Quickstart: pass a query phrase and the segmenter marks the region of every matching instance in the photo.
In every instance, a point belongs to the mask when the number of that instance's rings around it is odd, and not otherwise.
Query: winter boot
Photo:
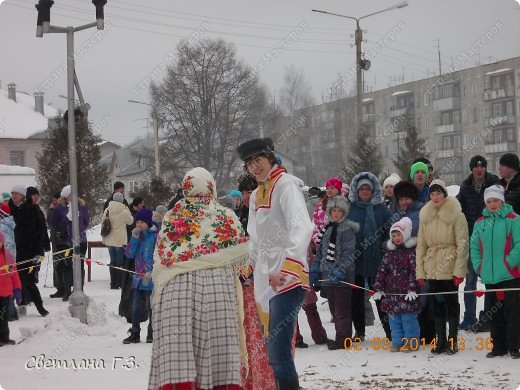
[[[129,337],[123,340],[123,344],[140,343],[140,330],[132,330],[128,333],[130,333]]]
[[[284,380],[276,381],[276,389],[279,390],[299,390],[299,380],[297,379],[295,380]]]
[[[57,290],[55,293],[50,295],[50,298],[63,298],[64,296],[63,290]]]
[[[41,304],[37,306],[37,310],[39,314],[43,317],[47,316],[49,313],[43,306],[42,304]]]
[[[153,330],[149,328],[148,331],[146,339],[147,344],[148,343],[152,343],[153,341]]]
[[[446,349],[447,344],[446,335],[446,325],[444,317],[435,317],[435,329],[437,338],[436,339],[436,347],[431,350],[431,354],[438,355],[444,353]],[[458,327],[458,322],[457,325]]]
[[[446,350],[446,354],[451,355],[455,354],[458,350],[457,342],[458,334],[458,317],[453,317],[455,318],[449,318],[448,321],[448,330],[449,328],[448,337],[448,341]]]

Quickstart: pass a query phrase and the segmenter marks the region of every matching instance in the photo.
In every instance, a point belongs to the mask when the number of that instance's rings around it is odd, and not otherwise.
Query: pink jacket
[[[9,271],[6,270],[6,258],[4,248],[0,248],[0,297],[4,297],[13,296],[13,289],[21,289],[21,284],[18,272],[16,272],[16,265],[13,264],[9,266],[8,265]]]

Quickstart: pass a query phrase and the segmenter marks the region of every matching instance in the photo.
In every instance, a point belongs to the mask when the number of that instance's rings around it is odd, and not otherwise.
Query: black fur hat
[[[397,200],[398,200],[403,197],[411,198],[411,199],[415,201],[418,200],[419,194],[417,187],[411,182],[407,181],[399,181],[394,187],[394,195]]]
[[[271,138],[265,137],[267,138],[259,138],[250,140],[245,142],[238,146],[237,151],[240,158],[244,161],[251,157],[257,155],[266,154],[274,152],[274,144]]]

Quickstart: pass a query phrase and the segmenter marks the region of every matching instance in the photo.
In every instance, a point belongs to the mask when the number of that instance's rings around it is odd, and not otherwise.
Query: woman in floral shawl
[[[163,390],[186,389],[240,389],[242,364],[247,366],[247,355],[242,324],[243,306],[240,282],[238,278],[238,268],[247,259],[248,253],[247,239],[241,224],[233,212],[216,203],[216,186],[212,175],[204,168],[193,168],[183,178],[183,198],[165,215],[159,235],[154,256],[153,280],[155,288],[154,295],[154,315],[153,328],[154,338],[151,370],[148,388]]]

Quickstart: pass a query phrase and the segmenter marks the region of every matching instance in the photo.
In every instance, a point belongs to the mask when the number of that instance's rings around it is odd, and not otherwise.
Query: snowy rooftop
[[[362,102],[371,102],[375,100],[372,98],[364,98],[363,100],[362,98]]]
[[[0,175],[35,175],[35,170],[32,168],[19,166],[3,165],[0,164]]]
[[[405,94],[409,94],[413,92],[409,91],[396,91],[398,92],[394,92],[392,95],[392,96],[396,96]]]
[[[35,133],[43,131],[48,128],[48,119],[57,116],[57,110],[48,104],[44,104],[44,110],[45,116],[39,113],[34,110],[35,102],[34,96],[17,91],[16,96],[16,103],[8,98],[7,90],[0,89],[0,137],[7,138],[27,138]]]
[[[487,71],[486,75],[494,75],[498,74],[512,71],[512,69],[510,68],[505,68],[494,71],[488,72]]]

